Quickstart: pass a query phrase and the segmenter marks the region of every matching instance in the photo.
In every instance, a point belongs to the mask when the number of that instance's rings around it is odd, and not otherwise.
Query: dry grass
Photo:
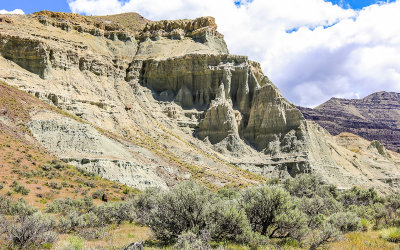
[[[107,21],[116,23],[129,30],[134,31],[139,31],[143,29],[145,25],[150,21],[136,13],[132,12],[128,13],[125,13],[113,15],[103,16],[91,16],[86,18],[91,19],[92,19],[96,21],[100,21],[104,22]]]
[[[110,227],[106,228],[106,235],[104,238],[96,240],[87,240],[69,235],[64,234],[60,236],[58,241],[53,246],[54,249],[62,249],[66,248],[71,245],[71,241],[81,241],[83,249],[121,249],[126,246],[133,242],[143,242],[152,238],[153,235],[150,228],[143,226],[132,224],[127,223],[119,226]]]
[[[0,195],[6,195],[16,199],[22,197],[29,203],[33,205],[41,208],[45,207],[45,204],[57,198],[81,198],[97,190],[103,190],[111,199],[120,200],[124,195],[123,190],[128,188],[124,185],[103,179],[98,176],[84,172],[72,166],[62,163],[63,167],[60,169],[43,170],[42,166],[57,160],[55,156],[50,153],[45,149],[30,136],[30,132],[25,125],[30,119],[30,112],[34,110],[55,110],[57,109],[24,92],[0,82],[0,119],[0,181],[3,187],[0,191]],[[17,181],[21,185],[31,190],[28,195],[24,195],[13,192],[11,185],[13,181]]]
[[[144,27],[150,21],[138,14],[133,12],[113,15],[103,16],[85,16],[77,14],[72,13],[68,13],[47,11],[42,11],[33,13],[34,16],[44,16],[55,19],[59,19],[66,20],[74,24],[80,24],[93,25],[101,27],[103,26],[98,24],[104,24],[106,30],[110,28],[115,29],[124,29],[132,31],[141,31]]]
[[[329,244],[326,247],[329,249],[341,249],[345,250],[350,249],[376,250],[385,249],[398,249],[398,244],[388,242],[381,238],[380,237],[380,231],[372,231],[370,232],[355,232],[349,233],[345,235],[343,240]]]
[[[389,228],[381,231],[380,236],[383,239],[387,241],[396,243],[400,243],[400,228]]]

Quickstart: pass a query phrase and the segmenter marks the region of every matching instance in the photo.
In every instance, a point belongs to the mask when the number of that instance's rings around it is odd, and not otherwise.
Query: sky
[[[203,0],[81,0],[0,0],[0,13],[28,14],[45,9],[55,11],[71,12],[89,15],[103,15],[134,11],[151,20],[193,18],[201,16],[215,16],[218,25],[218,29],[225,37],[230,53],[234,54],[247,55],[252,60],[260,62],[264,72],[279,88],[285,97],[297,105],[313,107],[326,101],[332,97],[359,98],[378,91],[391,91],[400,92],[400,1],[352,0]]]

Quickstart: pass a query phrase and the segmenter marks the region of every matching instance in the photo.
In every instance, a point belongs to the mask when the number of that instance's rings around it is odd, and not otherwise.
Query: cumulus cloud
[[[1,11],[0,9],[0,14],[18,14],[23,15],[24,13],[21,9],[17,9],[10,11],[8,11],[4,9],[2,9]]]
[[[311,106],[317,105],[333,96],[351,98],[363,97],[373,92],[383,90],[400,92],[400,24],[400,1],[375,4],[358,11],[346,8],[321,0],[267,0],[242,0],[239,6],[232,0],[123,0],[69,0],[69,6],[73,12],[91,15],[113,14],[134,11],[152,20],[191,18],[202,16],[215,16],[220,32],[224,34],[231,53],[247,55],[252,59],[260,62],[264,71],[290,101],[298,105]]]

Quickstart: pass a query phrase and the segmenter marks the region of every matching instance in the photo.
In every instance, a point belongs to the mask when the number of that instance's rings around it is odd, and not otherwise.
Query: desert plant
[[[61,232],[66,233],[72,231],[76,231],[77,229],[85,227],[85,222],[83,216],[79,215],[76,211],[70,211],[67,215],[63,216],[60,217],[59,221],[59,225],[58,225]]]
[[[324,244],[337,240],[338,236],[340,235],[340,231],[333,225],[329,223],[323,223],[321,227],[317,230],[314,230],[311,235],[309,249],[315,249]]]
[[[215,199],[213,194],[209,190],[193,181],[181,183],[175,186],[167,192],[163,194],[157,199],[155,209],[152,210],[148,225],[159,239],[166,241],[174,241],[182,232],[192,231],[199,232],[206,228],[211,207]]]
[[[296,207],[293,203],[289,193],[280,187],[272,186],[262,186],[260,187],[256,187],[250,188],[244,191],[240,202],[245,211],[251,226],[253,230],[271,238],[277,237],[282,238],[290,237],[301,238],[306,231],[306,216],[300,211]]]
[[[152,188],[148,188],[141,193],[136,196],[133,201],[133,204],[136,210],[137,219],[140,223],[144,224],[148,224],[149,222],[151,212],[155,209],[160,195],[160,191],[158,188],[150,187]]]
[[[360,220],[361,226],[361,230],[365,232],[370,230],[373,226],[373,224],[369,221],[366,219],[362,219]]]
[[[122,202],[118,202],[106,203],[94,208],[94,212],[99,219],[101,223],[105,224],[103,225],[115,223],[119,224],[123,222],[124,221],[128,221],[132,222],[136,217],[134,206],[134,203],[131,201],[126,201]]]
[[[239,241],[244,238],[240,236],[252,230],[251,229],[244,210],[240,207],[236,201],[228,201],[222,200],[213,207],[210,216],[209,225],[207,226],[210,231],[211,237],[214,240],[218,241],[225,240],[235,241]]]
[[[320,196],[316,196],[311,198],[304,197],[298,200],[297,204],[300,210],[308,216],[308,220],[307,224],[311,229],[315,229],[321,225],[325,216],[328,216],[335,212],[343,210],[341,203],[330,197],[321,198]]]
[[[345,233],[353,231],[357,231],[361,229],[362,227],[360,220],[360,219],[355,213],[351,212],[339,212],[332,215],[327,219],[328,223],[332,224],[333,225],[342,232]]]
[[[178,236],[176,244],[173,247],[173,249],[188,249],[186,250],[195,249],[211,249],[210,244],[209,246],[208,240],[205,240],[200,237],[196,234],[192,232],[185,232]]]
[[[55,220],[52,218],[39,212],[29,216],[18,217],[15,221],[10,221],[7,223],[6,230],[8,237],[9,242],[13,245],[20,248],[24,248],[28,246],[38,246],[44,243],[51,243],[56,240],[57,236],[53,231],[55,224]]]
[[[47,205],[46,210],[46,212],[51,213],[61,213],[66,214],[72,211],[78,211],[83,213],[88,211],[92,209],[93,207],[93,201],[91,197],[86,196],[84,199],[72,199],[68,198],[62,199],[58,199],[54,200],[51,204]]]
[[[91,194],[91,197],[94,199],[101,199],[102,197],[105,193],[103,190],[97,190],[95,191]]]
[[[65,249],[81,250],[84,247],[83,240],[81,237],[74,236],[70,236],[67,240],[67,245],[66,243]]]
[[[383,202],[382,198],[378,196],[377,192],[372,188],[367,189],[363,189],[359,187],[352,187],[352,188],[343,192],[339,197],[339,199],[342,203],[345,208],[349,207],[350,205],[361,206],[366,206],[371,205],[378,202],[383,203]]]
[[[12,187],[14,192],[19,193],[23,195],[28,195],[30,191],[30,190],[22,185],[15,181],[14,181],[12,185],[10,186]]]
[[[224,199],[233,200],[231,199],[236,199],[240,197],[240,193],[238,188],[229,187],[226,187],[219,189],[217,194],[220,198]]]
[[[400,243],[400,228],[396,228],[392,227],[392,228],[385,229],[381,231],[380,236],[382,238],[386,240],[387,241],[391,242]]]
[[[323,189],[321,188],[322,184],[322,182],[319,178],[314,175],[308,174],[301,174],[296,176],[296,178],[284,180],[283,187],[293,196],[300,197],[307,197],[309,198],[314,196],[320,193]]]
[[[17,215],[21,217],[28,216],[29,216],[37,212],[37,208],[34,207],[28,204],[27,204],[25,200],[21,198],[16,201],[15,202],[10,199],[0,196],[0,214],[9,215]]]

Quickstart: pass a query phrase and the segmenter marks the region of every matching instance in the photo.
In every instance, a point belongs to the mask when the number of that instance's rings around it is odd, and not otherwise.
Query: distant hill
[[[344,132],[350,132],[356,134],[369,140],[377,140],[381,142],[389,149],[400,152],[400,93],[388,92],[376,92],[362,99],[349,99],[333,98],[313,109],[301,107],[298,107],[306,119],[315,121],[334,135]]]

